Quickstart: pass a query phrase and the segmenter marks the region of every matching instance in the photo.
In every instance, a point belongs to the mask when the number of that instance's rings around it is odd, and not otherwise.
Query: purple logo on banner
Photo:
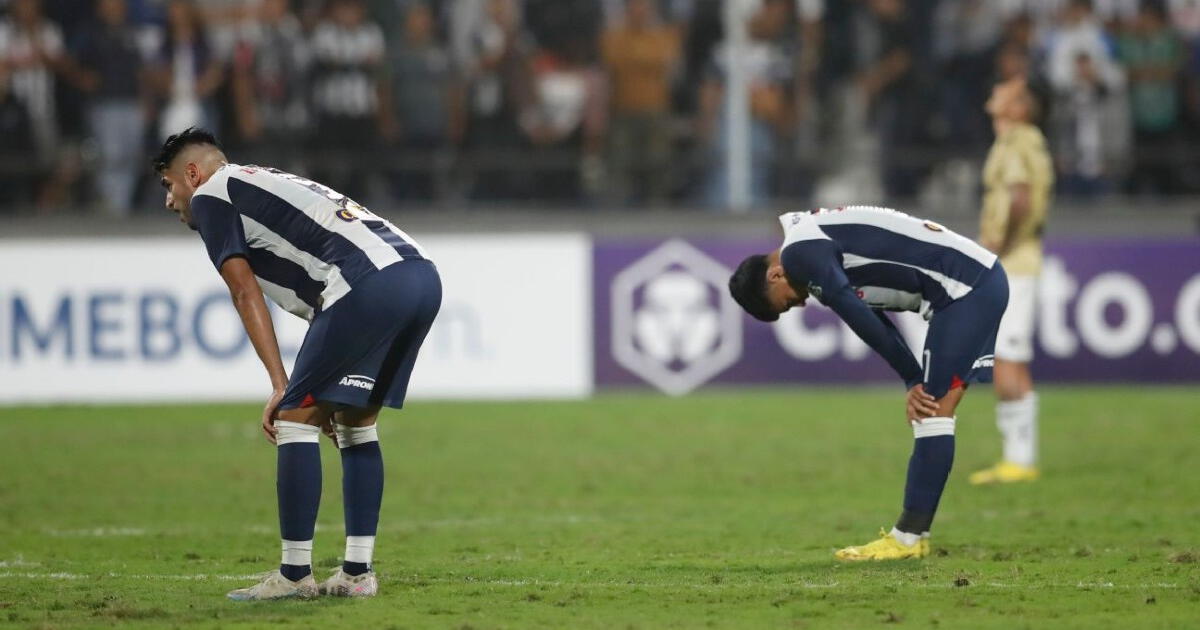
[[[668,393],[677,395],[685,393],[704,383],[739,359],[741,353],[742,323],[739,309],[724,290],[730,270],[682,240],[672,240],[658,247],[616,274],[611,283],[611,330],[612,356],[619,365]]]
[[[730,271],[746,254],[768,251],[779,244],[772,241],[710,238],[691,241],[600,241],[595,244],[596,384],[600,387],[650,384],[670,394],[682,394],[706,383],[723,384],[892,382],[902,386],[890,368],[827,309],[811,301],[809,307],[791,311],[774,324],[762,324],[741,313],[725,289]],[[1036,355],[1033,367],[1037,379],[1048,382],[1200,382],[1200,246],[1191,241],[1123,239],[1051,243],[1038,290]],[[896,322],[915,350],[923,346],[924,324],[917,315],[903,314]]]

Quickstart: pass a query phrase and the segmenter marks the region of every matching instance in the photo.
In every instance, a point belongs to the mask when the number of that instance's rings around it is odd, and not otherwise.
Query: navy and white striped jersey
[[[920,381],[921,369],[892,323],[881,311],[915,311],[927,319],[952,302],[969,294],[996,262],[996,256],[978,244],[934,222],[925,221],[891,209],[863,206],[783,214],[780,219],[785,235],[779,258],[792,286],[807,287],[809,294],[836,312],[865,342],[882,355],[910,386]]]
[[[191,202],[192,222],[204,241],[210,258],[217,269],[231,256],[245,256],[265,295],[287,311],[310,321],[321,311],[331,307],[373,272],[402,261],[426,259],[425,251],[403,231],[336,191],[301,177],[270,168],[226,164],[196,190]]]

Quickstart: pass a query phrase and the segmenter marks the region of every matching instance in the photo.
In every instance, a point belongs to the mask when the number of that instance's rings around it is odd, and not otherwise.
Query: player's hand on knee
[[[915,421],[918,422],[925,418],[936,416],[938,413],[938,405],[936,399],[931,395],[926,393],[922,384],[917,384],[908,390],[906,397],[906,417],[909,422]]]
[[[262,417],[262,427],[266,438],[272,445],[276,444],[276,430],[274,423],[279,406],[284,395],[284,389],[274,389],[265,406]]]

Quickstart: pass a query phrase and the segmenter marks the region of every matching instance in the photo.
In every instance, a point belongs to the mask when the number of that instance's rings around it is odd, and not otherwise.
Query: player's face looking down
[[[191,199],[195,192],[225,161],[223,154],[216,147],[206,146],[193,146],[183,150],[167,168],[159,173],[160,183],[166,191],[164,206],[177,214],[182,222],[195,230],[190,210]]]
[[[766,282],[765,287],[767,302],[776,313],[783,313],[797,306],[803,307],[809,295],[806,289],[797,290],[789,281],[779,259],[779,252],[775,251],[768,255],[768,263],[766,273]]]

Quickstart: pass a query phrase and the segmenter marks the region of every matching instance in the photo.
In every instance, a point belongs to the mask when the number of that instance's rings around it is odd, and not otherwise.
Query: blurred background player
[[[1034,95],[1023,77],[1016,77],[997,84],[986,108],[993,120],[996,138],[988,156],[983,173],[985,188],[981,221],[980,243],[999,257],[1009,277],[1010,299],[999,329],[995,352],[994,385],[998,400],[996,408],[997,424],[1003,437],[1003,460],[989,468],[975,472],[968,480],[973,484],[1000,483],[1035,480],[1039,474],[1036,463],[1038,401],[1034,390],[1029,364],[1032,359],[1037,285],[1042,262],[1042,235],[1054,179],[1053,166],[1043,134],[1033,123],[1038,109]]]
[[[267,371],[273,388],[261,418],[266,439],[277,446],[277,490],[283,557],[278,571],[268,572],[258,584],[229,592],[229,599],[243,601],[316,597],[319,592],[344,597],[367,597],[376,595],[379,585],[371,565],[383,490],[383,464],[376,424],[381,407],[402,408],[418,352],[440,308],[442,288],[438,273],[419,245],[405,233],[347,197],[320,184],[275,169],[230,164],[213,135],[193,127],[168,138],[153,163],[166,193],[166,206],[201,237],[211,260],[226,284],[249,339]],[[318,439],[322,430],[337,442],[342,458],[346,545],[343,565],[318,588],[311,570],[312,545],[322,486]],[[285,370],[264,293],[283,309],[311,323],[289,377]]]
[[[810,295],[835,312],[850,329],[890,364],[907,385],[906,416],[914,432],[914,445],[907,472],[902,511],[893,529],[871,543],[837,550],[835,557],[844,561],[889,560],[925,557],[930,551],[928,536],[954,460],[956,409],[969,383],[990,381],[997,330],[1009,297],[1005,271],[991,252],[940,225],[885,208],[863,206],[782,214],[784,242],[777,251],[744,259],[729,281],[730,294],[746,312],[763,322],[777,321],[781,313],[805,304]],[[884,311],[916,311],[930,322],[923,352],[923,367]]]

